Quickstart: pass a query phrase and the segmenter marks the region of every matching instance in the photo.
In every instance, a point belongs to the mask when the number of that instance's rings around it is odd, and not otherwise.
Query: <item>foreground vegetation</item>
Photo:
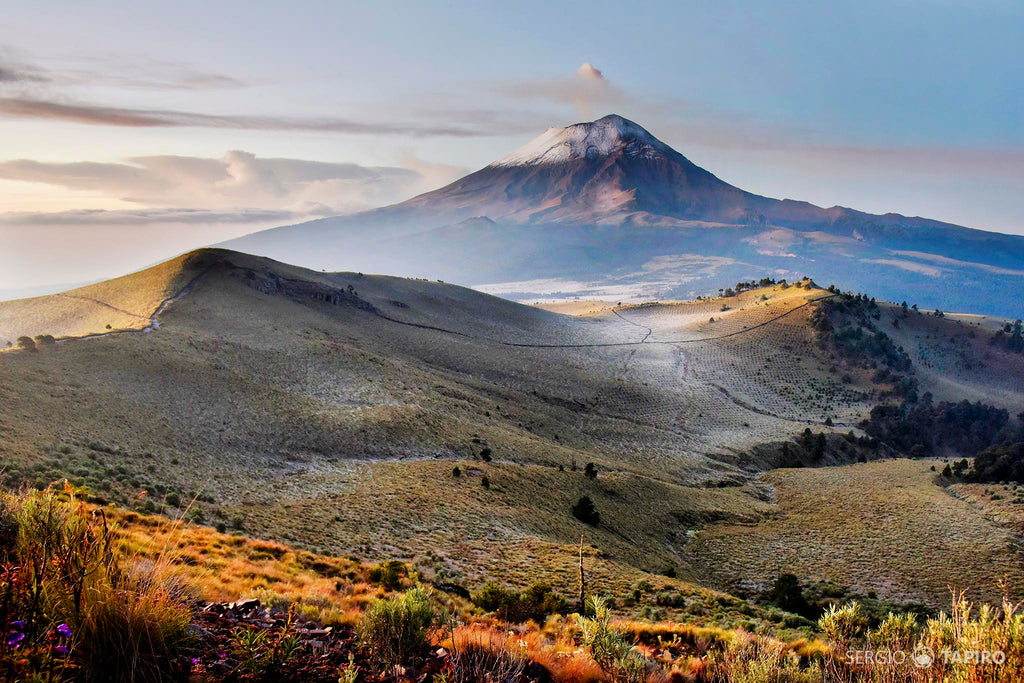
[[[394,561],[371,567],[177,523],[84,503],[71,486],[3,495],[0,504],[0,613],[7,630],[0,652],[0,679],[14,681],[314,680],[342,681],[429,680],[439,683],[548,680],[568,683],[696,681],[1018,681],[1024,674],[1024,616],[1015,604],[972,606],[962,594],[954,597],[951,611],[930,618],[892,613],[873,620],[860,603],[833,604],[798,638],[765,627],[750,630],[615,618],[614,602],[589,594],[582,606],[540,584],[519,592],[491,582],[470,596],[447,586],[426,584],[406,565]],[[206,602],[241,586],[232,577],[256,578],[256,567],[264,576],[259,600],[242,600],[224,607]],[[911,654],[933,652],[934,664],[920,669]],[[793,598],[791,582],[779,581],[775,599]],[[219,571],[204,574],[195,553]],[[315,629],[302,619],[317,618]]]

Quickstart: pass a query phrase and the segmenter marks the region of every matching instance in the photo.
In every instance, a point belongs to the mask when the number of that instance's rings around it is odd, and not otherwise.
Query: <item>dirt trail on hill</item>
[[[86,340],[108,336],[112,334],[133,333],[139,332],[148,333],[158,328],[160,324],[158,316],[163,313],[170,304],[182,298],[189,293],[196,283],[215,266],[211,265],[202,271],[190,280],[175,294],[163,300],[149,316],[144,316],[128,312],[96,299],[71,295],[60,295],[72,298],[78,298],[96,303],[140,319],[149,320],[149,325],[140,329],[121,329],[75,337],[62,337],[56,340],[58,342]]]
[[[646,334],[640,341],[640,343],[644,343],[653,333],[652,328],[642,325],[623,316],[617,310],[613,308],[612,313],[625,322],[629,324],[640,328],[646,330]]]
[[[751,327],[713,337],[673,340],[657,340],[649,341],[650,331],[641,341],[562,344],[515,342],[508,342],[483,336],[479,336],[430,325],[400,320],[374,310],[374,315],[387,321],[411,327],[430,330],[515,348],[601,348],[635,346],[643,344],[654,345],[674,345],[704,343],[733,337],[748,333],[771,324],[815,303],[833,298],[834,293],[807,302]],[[617,312],[613,311],[618,317],[629,323],[648,330],[649,328],[629,320]]]
[[[59,293],[54,296],[65,298],[81,300],[96,304],[122,314],[141,319],[146,319],[147,316],[131,312],[95,298],[65,293]]]

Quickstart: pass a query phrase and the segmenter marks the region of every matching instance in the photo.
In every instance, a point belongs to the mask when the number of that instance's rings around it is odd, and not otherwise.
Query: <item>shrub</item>
[[[115,537],[102,512],[90,513],[66,483],[61,494],[50,488],[17,495],[3,495],[0,510],[0,525],[4,530],[6,564],[0,572],[0,622],[17,626],[7,638],[16,638],[17,648],[0,649],[0,680],[60,680],[73,668],[79,681],[153,681],[169,679],[174,670],[174,661],[188,645],[190,614],[185,604],[185,592],[162,558],[144,565],[116,552]]]
[[[379,585],[385,589],[391,591],[399,589],[402,583],[402,578],[408,576],[408,569],[404,563],[396,560],[389,560],[371,568],[369,572],[369,578],[371,582]]]
[[[18,348],[25,350],[32,351],[36,351],[37,349],[35,341],[30,337],[26,336],[18,337],[17,342]]]
[[[79,647],[85,665],[86,679],[94,681],[160,681],[167,678],[176,654],[184,650],[191,640],[189,629],[191,616],[183,604],[185,596],[179,588],[158,583],[146,568],[134,567],[104,593],[90,596],[96,601],[85,610],[78,629]]]
[[[598,472],[597,466],[591,462],[586,464],[584,471],[584,475],[591,479],[596,479]]]
[[[359,637],[370,653],[373,660],[385,671],[406,663],[425,646],[428,628],[435,622],[435,612],[428,593],[420,588],[415,588],[402,595],[373,601],[367,609],[359,625]]]
[[[589,650],[595,662],[611,679],[625,683],[643,683],[647,676],[647,661],[644,655],[630,644],[624,633],[612,625],[607,603],[603,598],[592,596],[588,601],[589,611],[594,617],[579,617],[577,623],[580,630],[582,644]]]
[[[287,619],[275,635],[258,628],[239,627],[233,632],[232,650],[242,669],[259,676],[267,676],[281,671],[302,647],[302,640],[294,630],[294,605],[289,610]]]
[[[523,680],[523,675],[527,662],[522,645],[513,645],[506,634],[492,629],[465,627],[455,628],[452,623],[450,642],[451,654],[443,671],[434,679],[435,683],[518,683]]]
[[[589,496],[582,496],[572,508],[572,515],[579,520],[591,526],[597,526],[600,521],[600,515],[595,505]]]
[[[817,662],[806,669],[801,669],[799,657],[783,643],[774,639],[739,632],[734,634],[732,639],[724,648],[713,650],[709,653],[709,679],[715,683],[819,683],[824,680],[855,680],[825,678]]]
[[[798,577],[790,573],[783,573],[777,579],[767,598],[770,603],[783,610],[806,617],[811,615],[813,611],[803,593]]]
[[[567,603],[564,597],[553,592],[551,585],[544,582],[536,582],[521,593],[501,587],[495,583],[489,582],[471,599],[475,605],[488,612],[494,612],[507,621],[514,622],[521,622],[531,619],[541,624],[548,615],[563,613],[567,610]]]

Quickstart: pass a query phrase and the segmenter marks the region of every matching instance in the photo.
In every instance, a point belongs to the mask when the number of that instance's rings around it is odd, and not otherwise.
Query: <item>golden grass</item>
[[[765,591],[780,573],[790,572],[807,581],[827,579],[865,594],[874,589],[881,597],[903,601],[921,600],[936,608],[948,603],[950,587],[969,587],[973,596],[997,603],[1003,596],[998,582],[1006,576],[1011,597],[1024,595],[1024,572],[1016,558],[1017,530],[942,487],[932,466],[941,471],[942,461],[891,460],[839,467],[771,471],[761,478],[774,489],[778,511],[753,525],[719,524],[700,532],[689,547],[692,558],[703,558],[707,579],[723,587],[740,585]]]
[[[368,582],[368,567],[351,560],[305,552],[279,543],[220,533],[208,527],[107,507],[104,511],[113,523],[123,553],[142,559],[164,558],[203,599],[214,601],[231,601],[244,597],[256,597],[270,603],[293,602],[310,617],[317,618],[328,624],[353,624],[368,603],[384,594],[383,589]]]

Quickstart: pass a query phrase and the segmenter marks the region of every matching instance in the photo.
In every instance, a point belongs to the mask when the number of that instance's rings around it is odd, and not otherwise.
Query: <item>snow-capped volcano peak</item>
[[[568,162],[577,159],[591,159],[603,157],[622,150],[630,156],[651,157],[672,150],[639,125],[618,115],[611,114],[592,122],[578,123],[562,128],[551,128],[522,147],[492,163],[491,167],[527,166]]]

